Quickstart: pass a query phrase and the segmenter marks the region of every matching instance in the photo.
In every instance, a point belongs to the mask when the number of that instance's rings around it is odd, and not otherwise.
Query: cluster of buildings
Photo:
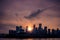
[[[12,36],[10,35],[17,36],[21,36],[19,37],[23,36],[28,37],[26,36],[31,37],[60,37],[60,31],[58,27],[57,30],[53,29],[52,28],[52,32],[51,29],[47,29],[47,26],[45,26],[43,30],[42,25],[43,24],[39,24],[39,25],[38,29],[34,24],[33,27],[33,31],[32,29],[31,34],[28,30],[28,26],[27,26],[25,31],[22,27],[23,26],[16,26],[16,30],[9,30],[9,35]]]

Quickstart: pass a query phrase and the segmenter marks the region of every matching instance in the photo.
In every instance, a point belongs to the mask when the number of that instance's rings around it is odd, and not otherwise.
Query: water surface
[[[34,38],[22,39],[10,38],[0,38],[0,40],[60,40],[60,38]]]

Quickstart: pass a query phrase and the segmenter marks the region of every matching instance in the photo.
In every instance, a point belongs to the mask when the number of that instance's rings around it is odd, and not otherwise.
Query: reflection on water
[[[22,39],[18,39],[12,38],[14,39],[10,38],[12,39],[6,38],[0,38],[0,40],[60,40],[60,38],[34,38]]]

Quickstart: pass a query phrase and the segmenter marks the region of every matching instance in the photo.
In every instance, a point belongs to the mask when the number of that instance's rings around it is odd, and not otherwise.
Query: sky
[[[47,26],[48,30],[49,28],[52,29],[54,28],[55,29],[59,28],[60,30],[60,0],[0,0],[0,6],[1,4],[0,9],[0,33],[8,33],[9,30],[15,30],[17,25],[19,26],[22,25],[23,27],[23,29],[27,27],[25,26],[31,26],[31,27],[35,24],[37,28],[38,26],[39,25],[37,24],[42,23],[43,26],[41,27]]]

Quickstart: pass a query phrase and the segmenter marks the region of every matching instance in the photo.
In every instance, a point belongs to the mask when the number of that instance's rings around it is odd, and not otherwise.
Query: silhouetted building
[[[22,28],[22,26],[16,26],[16,33],[23,33],[24,31]]]
[[[48,34],[50,37],[51,34],[50,29],[48,29]]]
[[[20,33],[24,33],[24,28],[23,30],[21,25],[20,27]]]
[[[39,36],[43,35],[43,33],[42,24],[39,24],[38,31],[38,35],[41,35]]]
[[[59,28],[57,28],[57,33],[59,30]]]
[[[36,34],[37,33],[37,29],[34,24],[33,27],[32,34]]]
[[[16,33],[16,31],[14,30],[9,30],[9,34],[11,34],[15,35]]]
[[[26,31],[28,34],[28,26],[26,26]]]
[[[44,35],[47,35],[47,26],[45,26],[44,29]]]
[[[56,34],[59,38],[60,35],[60,31],[59,28],[57,28],[56,33]]]
[[[16,33],[19,33],[20,31],[19,26],[16,26]]]
[[[38,30],[42,29],[41,26],[42,28],[42,24],[39,24]]]
[[[55,36],[56,34],[56,30],[52,29],[52,36]]]

